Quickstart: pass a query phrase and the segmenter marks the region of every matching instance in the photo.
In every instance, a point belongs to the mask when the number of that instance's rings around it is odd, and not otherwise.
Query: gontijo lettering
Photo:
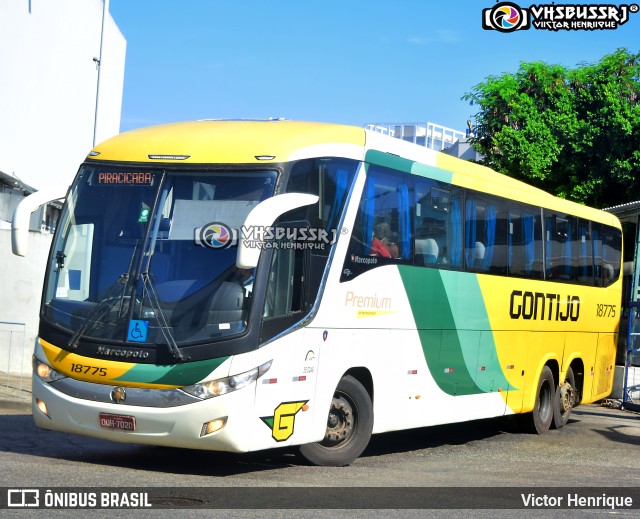
[[[515,290],[511,293],[510,302],[510,315],[512,319],[538,320],[575,321],[579,320],[580,306],[580,298],[577,296],[553,294],[538,292],[523,292],[519,290]]]
[[[97,176],[98,181],[96,182],[100,185],[152,185],[153,181],[153,175],[149,172],[99,172]]]

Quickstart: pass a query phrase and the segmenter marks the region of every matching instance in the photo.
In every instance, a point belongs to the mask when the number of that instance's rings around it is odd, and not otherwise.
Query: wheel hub
[[[561,396],[561,403],[563,412],[567,412],[573,408],[574,404],[574,394],[573,387],[569,383],[565,382],[561,388],[560,392]]]
[[[343,442],[349,438],[354,428],[353,410],[351,405],[344,399],[339,396],[334,396],[330,409],[327,424],[327,429],[325,434],[325,438],[322,444],[329,447],[335,446]]]

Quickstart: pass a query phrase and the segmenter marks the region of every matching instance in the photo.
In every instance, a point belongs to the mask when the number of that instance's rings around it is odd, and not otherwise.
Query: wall
[[[54,184],[69,185],[81,162],[93,146],[94,121],[98,73],[93,57],[100,57],[103,0],[2,0],[0,4],[0,112],[0,170],[39,190]],[[98,117],[97,142],[119,133],[123,86],[126,42],[112,18],[106,18],[100,79],[100,97]]]
[[[31,357],[36,336],[38,332],[38,318],[45,268],[53,235],[29,232],[29,253],[27,257],[19,257],[11,254],[11,232],[7,230],[0,230],[0,251],[10,251],[0,255],[1,288],[0,293],[0,372],[9,372],[16,373],[31,371]]]
[[[99,58],[104,5],[102,0],[0,0],[0,171],[38,190],[54,185],[66,187],[70,184],[80,164],[93,146],[94,134],[98,142],[119,133],[124,77],[126,40],[109,14],[105,20],[100,73],[99,108],[96,120],[96,101],[98,86],[98,69],[94,58]],[[10,215],[16,202],[12,193],[4,193],[0,226],[0,372],[30,371],[30,359],[38,329],[38,316],[45,266],[52,236],[48,234],[29,232],[29,255],[24,259],[11,254]],[[38,215],[35,228],[39,228]]]

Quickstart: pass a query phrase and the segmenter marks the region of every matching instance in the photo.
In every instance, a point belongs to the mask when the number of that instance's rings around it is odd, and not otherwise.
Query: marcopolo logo
[[[619,5],[605,4],[534,4],[527,8],[523,8],[512,2],[501,2],[490,8],[483,9],[482,16],[482,27],[486,30],[496,30],[500,32],[511,32],[519,30],[537,29],[554,31],[565,30],[613,30],[624,24],[629,20],[630,14],[638,12],[639,8],[638,4],[623,4]]]
[[[223,223],[215,222],[194,229],[194,238],[197,245],[212,249],[223,249],[237,245],[240,241],[246,248],[275,249],[319,249],[324,250],[325,246],[334,244],[337,239],[337,230],[333,229],[329,230],[302,226],[243,226],[238,230],[234,229]]]

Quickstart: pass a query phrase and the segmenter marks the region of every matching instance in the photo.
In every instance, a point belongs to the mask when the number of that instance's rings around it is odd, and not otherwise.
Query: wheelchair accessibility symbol
[[[147,339],[148,327],[149,322],[142,320],[131,320],[129,326],[128,331],[128,335],[127,340],[134,342],[146,342]]]

